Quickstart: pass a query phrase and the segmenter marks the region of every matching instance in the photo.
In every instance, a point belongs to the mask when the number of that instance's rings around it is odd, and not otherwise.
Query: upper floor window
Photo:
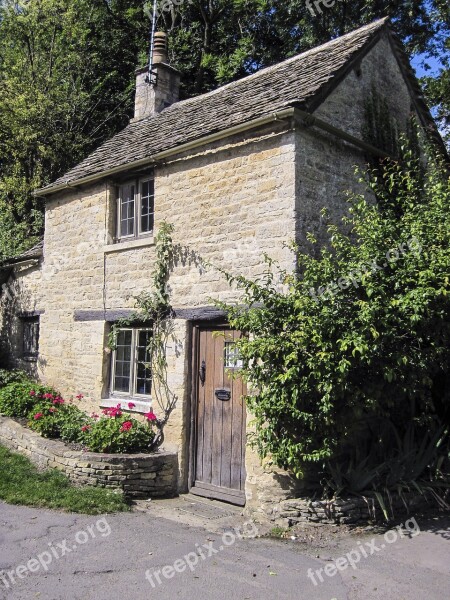
[[[121,185],[119,189],[118,202],[118,217],[117,236],[118,240],[129,239],[153,233],[154,223],[154,181],[153,177],[147,177]]]
[[[31,360],[35,360],[38,358],[39,348],[39,317],[35,317],[31,318],[24,318],[22,322],[23,324],[23,358]]]

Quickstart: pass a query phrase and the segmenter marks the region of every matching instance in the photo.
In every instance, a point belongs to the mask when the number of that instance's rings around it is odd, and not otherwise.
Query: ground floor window
[[[39,317],[35,317],[31,318],[22,318],[23,336],[23,358],[30,360],[35,360],[38,358],[39,348]]]
[[[152,332],[150,328],[124,328],[117,331],[116,344],[115,349],[112,355],[112,374],[111,391],[115,394],[133,397],[138,396],[150,397],[152,386],[151,359],[148,348]]]

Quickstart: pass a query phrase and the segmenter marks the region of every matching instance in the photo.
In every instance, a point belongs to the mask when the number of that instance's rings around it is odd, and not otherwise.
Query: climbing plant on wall
[[[145,291],[135,297],[135,312],[128,318],[117,321],[111,328],[109,344],[113,350],[116,344],[117,333],[120,328],[140,324],[152,324],[152,333],[148,347],[150,362],[147,366],[151,369],[152,379],[152,397],[155,401],[159,409],[155,424],[158,430],[153,443],[153,448],[159,447],[163,443],[164,437],[164,429],[176,405],[178,399],[176,395],[171,389],[168,382],[168,371],[167,352],[168,346],[177,343],[174,334],[173,311],[171,305],[168,284],[174,253],[172,234],[174,229],[172,224],[163,221],[160,226],[155,238],[155,248],[156,256],[155,265],[151,276],[152,284],[152,291]]]

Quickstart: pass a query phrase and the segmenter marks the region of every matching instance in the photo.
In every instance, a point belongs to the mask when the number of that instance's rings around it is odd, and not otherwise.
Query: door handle
[[[203,360],[199,371],[199,377],[202,387],[204,387],[206,379],[206,364],[205,360]]]

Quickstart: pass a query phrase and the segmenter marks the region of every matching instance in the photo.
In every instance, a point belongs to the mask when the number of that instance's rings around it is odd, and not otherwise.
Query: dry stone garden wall
[[[176,453],[162,451],[152,454],[101,454],[70,450],[62,441],[50,440],[42,437],[38,434],[23,427],[14,420],[0,416],[0,443],[10,449],[28,457],[35,464],[41,469],[54,468],[64,472],[75,484],[82,484],[122,490],[129,498],[145,498],[168,497],[177,495],[178,462]]]

